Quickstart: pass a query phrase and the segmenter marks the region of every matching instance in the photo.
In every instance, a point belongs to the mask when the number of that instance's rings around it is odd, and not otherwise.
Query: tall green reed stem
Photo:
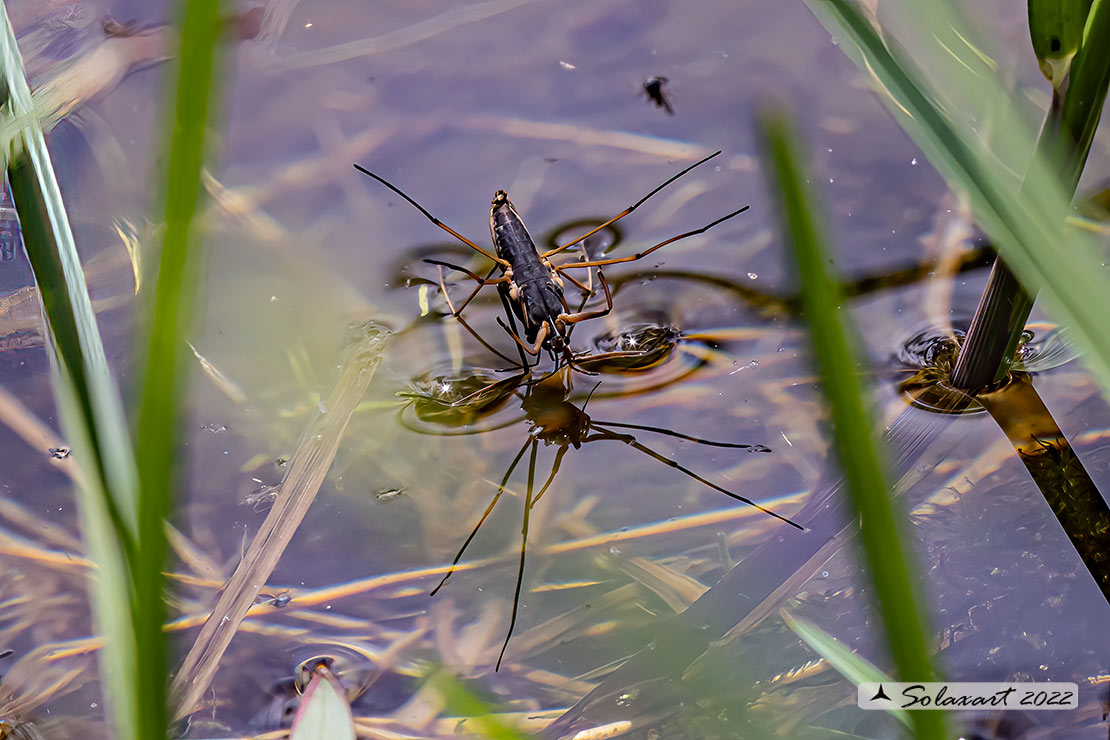
[[[1110,46],[1110,0],[1095,0],[1088,15],[1078,52],[1072,62],[1066,90],[1062,94],[1062,106],[1050,108],[1036,145],[1036,155],[1055,165],[1062,187],[1073,196],[1086,162],[1110,81],[1110,55],[1105,52]],[[1026,290],[1003,259],[998,259],[993,268],[952,373],[952,385],[963,390],[977,390],[999,381],[1009,373],[1018,343],[1033,305],[1035,292]],[[1023,193],[1035,197],[1033,183],[1027,176],[1022,188]]]
[[[830,259],[816,200],[805,183],[812,182],[799,164],[803,160],[786,114],[768,109],[761,113],[759,124],[766,168],[772,177],[772,189],[777,192],[785,233],[791,245],[801,278],[801,295],[825,395],[832,410],[836,453],[848,483],[850,499],[861,519],[860,534],[864,558],[875,586],[879,612],[899,676],[904,681],[931,681],[935,675],[930,661],[929,634],[904,544],[904,516],[895,516],[888,477],[879,456],[873,424],[865,409],[856,373],[855,355],[840,310],[842,299],[837,283],[825,271]],[[946,737],[942,712],[921,711],[910,713],[916,735],[920,739]]]
[[[100,660],[104,693],[112,710],[117,737],[131,740],[166,738],[168,721],[166,702],[167,670],[162,573],[166,552],[164,524],[170,505],[183,381],[183,333],[192,310],[196,259],[189,257],[190,234],[198,196],[215,47],[219,29],[218,1],[183,1],[176,99],[167,134],[169,155],[165,192],[166,234],[153,298],[137,431],[138,444],[133,450],[118,393],[110,374],[67,216],[6,12],[0,35],[5,132],[4,156],[28,255],[38,285],[54,374],[54,388],[66,435],[85,474],[80,506],[88,549],[98,565],[92,592],[96,623],[107,639]]]
[[[78,501],[87,549],[98,565],[91,584],[95,623],[107,640],[99,662],[103,687],[121,739],[140,740],[139,705],[135,690],[144,657],[135,643],[137,628],[133,597],[136,586],[133,566],[138,556],[137,521],[138,486],[134,459],[123,408],[106,359],[66,211],[26,80],[14,33],[2,2],[3,16],[0,32],[0,98],[3,102],[4,139],[3,156],[23,234],[23,241],[39,290],[56,401],[65,436],[82,471]]]
[[[873,80],[897,120],[954,188],[968,194],[975,217],[1024,285],[1042,289],[1048,309],[1067,325],[1087,354],[1087,362],[1104,386],[1110,389],[1110,325],[1103,318],[1110,314],[1110,292],[1105,289],[1101,259],[1088,236],[1065,224],[1072,197],[1050,160],[1035,154],[1034,139],[1013,106],[1009,93],[999,83],[996,64],[974,41],[976,34],[945,0],[892,3],[890,13],[904,12],[908,17],[903,35],[916,51],[910,58],[893,37],[886,41],[856,4],[847,0],[805,0],[816,16],[838,37],[840,48]],[[976,119],[1004,122],[987,132],[972,127]],[[1093,6],[1087,28],[1101,27],[1102,20],[1094,21],[1100,10]],[[1012,172],[1026,171],[1024,184],[1016,183]],[[933,62],[929,68],[921,68],[922,58]]]
[[[180,55],[174,68],[175,94],[167,120],[166,143],[168,154],[164,185],[165,234],[158,260],[154,294],[149,298],[147,340],[136,430],[136,455],[142,494],[138,509],[138,544],[141,557],[136,566],[138,629],[136,642],[141,653],[147,656],[138,689],[144,738],[164,737],[168,723],[167,699],[168,655],[162,628],[166,616],[162,590],[167,549],[164,528],[180,467],[174,460],[179,455],[187,376],[185,361],[188,350],[184,340],[193,319],[200,261],[195,216],[201,192],[201,172],[205,155],[217,43],[220,29],[220,0],[183,0],[179,3]]]

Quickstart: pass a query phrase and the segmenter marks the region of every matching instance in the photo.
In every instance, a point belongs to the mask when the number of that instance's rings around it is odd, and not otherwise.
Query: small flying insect
[[[579,288],[586,297],[596,292],[571,275],[567,270],[597,268],[608,265],[636,261],[673,242],[705,232],[711,228],[749,209],[745,206],[700,228],[672,237],[630,256],[601,259],[589,259],[561,264],[552,263],[552,258],[633,212],[655,194],[695,168],[722,153],[717,151],[680,171],[611,219],[563,245],[540,254],[522,219],[504,189],[496,192],[490,207],[490,229],[494,247],[493,252],[468,239],[439,220],[412,198],[383,178],[355,163],[356,169],[376,180],[411,204],[434,224],[495,263],[484,277],[464,267],[441,261],[429,259],[424,261],[461,272],[475,281],[476,286],[457,309],[447,300],[453,316],[458,318],[484,285],[497,285],[502,300],[523,326],[524,339],[514,329],[499,321],[522,351],[539,359],[541,350],[546,350],[557,365],[562,359],[569,366],[575,367],[575,360],[568,341],[571,327],[579,322],[607,315],[613,309],[612,296],[603,274],[598,270],[598,281],[604,291],[605,307],[588,310],[571,310],[564,295],[564,278]]]
[[[650,76],[643,81],[642,88],[642,93],[657,107],[663,109],[670,115],[675,115],[669,97],[663,87],[668,83],[668,77],[658,76]]]

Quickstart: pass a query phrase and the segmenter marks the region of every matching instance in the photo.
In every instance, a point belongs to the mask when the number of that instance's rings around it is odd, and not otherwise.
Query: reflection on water
[[[526,371],[514,378],[491,382],[480,388],[473,389],[483,376],[474,372],[461,379],[439,376],[422,384],[432,389],[429,393],[411,392],[403,394],[412,399],[415,412],[422,421],[434,421],[441,418],[447,425],[456,426],[459,416],[443,416],[447,410],[464,414],[468,425],[477,411],[490,406],[489,398],[500,401],[526,387],[520,403],[528,427],[524,442],[502,477],[497,491],[453,560],[451,568],[432,592],[433,597],[447,581],[468,547],[504,493],[514,470],[530,448],[525,497],[520,560],[508,632],[494,670],[499,669],[513,632],[517,617],[527,549],[529,519],[532,510],[554,482],[569,448],[579,449],[586,443],[602,441],[620,442],[713,490],[756,508],[766,514],[802,529],[800,525],[706,479],[682,465],[665,457],[622,429],[656,433],[707,446],[769,453],[767,446],[713,441],[656,426],[590,419],[585,410],[592,391],[579,406],[567,400],[570,393],[569,382],[575,370],[568,366],[558,373],[535,379]],[[640,350],[610,352],[595,357],[598,368],[604,362],[637,371],[636,361],[645,358]],[[557,448],[545,482],[535,491],[538,443]],[[648,336],[677,336],[677,332],[655,332]],[[428,407],[436,410],[429,419]],[[649,353],[653,365],[659,361]]]
[[[604,372],[629,371],[633,372],[651,369],[667,359],[682,338],[681,332],[672,326],[641,322],[618,332],[601,334],[594,339],[595,351],[579,360],[578,365],[588,371]]]
[[[953,387],[947,382],[955,363],[957,353],[965,335],[964,330],[930,327],[915,334],[899,349],[897,357],[900,367],[894,369],[899,389],[917,407],[941,413],[976,413],[985,409],[979,400]],[[1032,322],[1021,338],[1011,375],[998,384],[1000,388],[1009,383],[1014,376],[1047,371],[1065,364],[1079,356],[1078,350],[1066,329],[1044,322]]]
[[[595,351],[574,352],[572,365],[536,376],[522,365],[515,374],[497,379],[494,373],[469,368],[458,376],[429,372],[415,378],[409,391],[401,392],[417,422],[403,422],[408,428],[432,434],[466,435],[517,427],[524,441],[501,478],[495,494],[453,559],[452,565],[430,595],[435,595],[448,579],[504,493],[515,469],[529,451],[520,558],[509,627],[494,670],[500,667],[516,624],[524,575],[530,513],[556,479],[567,451],[593,441],[617,441],[713,490],[792,524],[789,520],[705,478],[640,441],[624,429],[659,434],[710,447],[770,452],[768,447],[758,444],[717,442],[658,426],[592,419],[585,410],[592,396],[602,387],[604,380],[596,381],[577,405],[569,400],[573,379],[619,372],[640,382],[640,390],[627,383],[605,395],[610,399],[642,392],[644,387],[659,390],[685,376],[662,368],[670,357],[690,356],[689,352],[674,352],[682,340],[682,332],[673,326],[640,321],[624,329],[599,333],[592,341]],[[546,478],[536,479],[538,443],[557,447]],[[522,416],[515,415],[515,402],[510,420],[481,421],[501,409],[512,395],[519,398]],[[505,357],[469,328],[475,339],[498,356]],[[589,327],[585,321],[572,328]]]
[[[173,580],[174,640],[183,653],[264,514],[241,500],[275,478],[328,385],[347,323],[372,317],[404,328],[357,414],[317,501],[228,652],[189,736],[220,738],[281,721],[266,691],[304,659],[343,644],[382,675],[355,707],[380,732],[421,738],[456,731],[415,686],[431,662],[474,680],[534,731],[596,688],[617,663],[638,650],[773,535],[774,521],[623,444],[584,444],[602,419],[635,426],[613,428],[715,484],[790,515],[827,472],[828,436],[775,227],[746,124],[754,101],[770,92],[795,107],[805,126],[863,346],[878,374],[872,387],[887,419],[905,407],[887,383],[891,357],[924,324],[940,326],[972,311],[983,276],[966,213],[800,3],[626,2],[477,2],[430,10],[418,4],[378,10],[326,1],[269,3],[254,39],[231,41],[219,160],[206,179],[211,250],[204,331],[189,341],[241,394],[235,399],[197,373]],[[982,414],[949,419],[959,442],[916,477],[912,513],[946,671],[965,680],[1048,679],[1080,681],[1106,674],[1105,604],[1081,577],[1065,537],[1031,490],[1011,447]],[[0,384],[18,403],[0,402],[0,558],[4,607],[0,645],[17,651],[1,685],[0,718],[66,717],[77,729],[51,728],[50,737],[104,737],[101,696],[89,660],[86,576],[68,476],[74,458],[54,459],[46,450],[69,447],[54,430],[45,348],[23,325],[37,298],[17,257],[0,263]],[[627,255],[750,203],[752,210],[704,235],[667,246],[642,263],[607,269],[616,310],[577,327],[570,338],[583,367],[570,398],[544,405],[573,418],[541,424],[512,368],[445,315],[434,258],[483,274],[490,268],[461,244],[426,245],[438,232],[397,198],[372,191],[350,165],[358,161],[398,183],[458,232],[486,246],[489,198],[507,189],[540,243],[553,245],[611,217],[680,166],[719,149],[720,170],[690,175],[585,248],[590,257]],[[846,705],[852,689],[772,614],[724,642],[692,671],[616,692],[643,737],[712,737],[761,730],[800,735],[826,729],[884,738],[899,731]],[[108,298],[132,293],[130,260],[111,223],[118,218],[147,230],[161,137],[157,122],[167,71],[147,57],[76,92],[50,141],[86,263],[102,253],[122,269],[103,290]],[[134,42],[103,36],[104,16],[154,29],[172,15],[167,4],[22,2],[8,3],[36,76],[100,49],[135,49]],[[1079,363],[1060,364],[1057,337],[1036,327],[1024,359],[1078,454],[1105,491],[1106,405]],[[787,584],[788,606],[879,664],[887,665],[867,611],[866,582],[849,547]],[[443,592],[428,598],[523,444],[536,449],[539,492],[562,450],[566,459],[533,511],[517,627],[500,672],[492,674],[507,630],[520,554],[521,506],[494,509]],[[1035,64],[1015,61],[1027,44],[1023,17],[993,0],[980,9],[1001,34],[1000,70],[1025,90],[1040,89]],[[511,359],[515,345],[495,322],[504,309],[489,289],[464,314],[476,334]],[[130,309],[101,315],[113,363],[129,379]],[[1038,733],[1099,722],[1093,698],[1071,717],[1034,716]],[[774,454],[715,448],[640,427],[768,446]],[[641,86],[664,75],[674,116],[646,103]],[[502,498],[527,499],[523,472],[509,479]],[[607,723],[596,704],[575,716]],[[923,411],[907,434],[929,427]]]
[[[977,413],[983,411],[983,405],[972,396],[951,386],[948,381],[965,333],[961,330],[947,331],[939,328],[929,327],[912,336],[898,351],[899,370],[898,389],[917,407],[938,413],[955,414]]]

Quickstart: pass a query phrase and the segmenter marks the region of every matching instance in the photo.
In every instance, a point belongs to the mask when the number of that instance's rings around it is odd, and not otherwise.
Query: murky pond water
[[[491,1],[461,4],[271,2],[225,50],[227,66],[206,217],[210,231],[205,313],[190,343],[219,377],[197,365],[183,466],[188,482],[174,519],[177,560],[171,590],[175,647],[183,656],[263,518],[304,428],[325,406],[350,324],[374,319],[396,334],[313,505],[230,646],[186,733],[193,738],[231,737],[280,727],[295,666],[313,654],[340,655],[351,683],[366,688],[354,706],[367,738],[451,735],[456,725],[418,681],[437,665],[465,679],[535,732],[598,688],[562,725],[568,734],[599,725],[637,737],[823,736],[826,727],[868,738],[897,736],[898,724],[854,709],[854,689],[785,626],[778,607],[810,620],[880,665],[889,666],[850,539],[802,565],[768,613],[740,621],[714,584],[763,543],[807,536],[711,488],[717,486],[789,517],[830,480],[830,439],[750,126],[757,103],[773,96],[793,106],[806,136],[859,329],[869,385],[888,424],[906,408],[895,386],[904,344],[924,329],[967,320],[986,271],[956,272],[976,246],[966,212],[801,3]],[[934,463],[919,463],[904,482],[943,667],[953,680],[1075,680],[1082,688],[1079,712],[1023,714],[995,737],[1102,737],[1100,692],[1107,692],[1110,611],[1002,433],[986,414],[945,421]],[[0,266],[0,407],[0,647],[14,650],[0,688],[4,715],[51,722],[51,737],[106,735],[84,587],[91,565],[83,559],[65,455],[56,422],[25,262],[5,251]],[[161,103],[166,94],[166,8],[137,3],[10,3],[34,86],[41,86],[92,58],[120,74],[93,74],[49,139],[114,364],[127,392],[135,300],[127,242],[149,250]],[[574,348],[598,353],[652,348],[576,375],[571,396],[540,404],[537,387],[520,386],[504,361],[444,314],[433,257],[484,272],[487,266],[392,192],[351,168],[357,162],[396,184],[447,225],[485,246],[492,193],[506,188],[539,243],[556,244],[614,215],[683,167],[720,148],[725,154],[681,179],[619,223],[619,240],[605,256],[627,255],[751,204],[748,212],[633,263],[606,268],[616,310],[575,329]],[[1034,382],[1099,485],[1107,486],[1106,405],[1079,362],[1044,371]],[[998,1],[978,10],[991,22],[1001,70],[1025,96],[1031,122],[1045,96],[1024,37],[1024,5]],[[691,628],[680,615],[699,597],[715,649],[653,664],[613,693],[616,666],[646,645]],[[501,353],[516,357],[494,289],[485,288],[463,314],[469,326]],[[514,635],[496,672],[512,609],[529,476],[542,497],[528,516],[528,553]],[[505,490],[446,585],[429,596],[501,485]],[[457,399],[473,394],[464,415],[413,404],[412,395]],[[641,95],[647,77],[664,75],[673,116]],[[102,20],[137,21],[143,43],[104,35]],[[895,288],[871,279],[924,264]],[[447,273],[456,303],[471,290],[465,275]],[[939,422],[922,410],[908,419],[912,435]],[[1098,139],[1087,171],[1104,171],[1107,145]],[[692,438],[752,447],[708,446]]]

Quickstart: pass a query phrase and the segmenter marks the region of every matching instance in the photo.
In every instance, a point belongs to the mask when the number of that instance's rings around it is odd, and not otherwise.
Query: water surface
[[[488,245],[488,204],[496,189],[506,188],[540,243],[580,221],[610,217],[690,162],[721,148],[724,153],[622,221],[614,255],[627,254],[751,204],[749,212],[637,263],[608,269],[617,310],[575,332],[578,346],[648,321],[687,333],[666,363],[645,372],[575,379],[576,401],[593,419],[663,427],[702,438],[767,446],[771,453],[713,448],[643,431],[636,439],[723,487],[790,514],[829,476],[830,441],[771,201],[753,147],[751,120],[759,102],[774,96],[795,110],[837,247],[837,267],[849,282],[930,261],[954,259],[973,246],[967,214],[802,3],[492,1],[457,5],[271,2],[255,38],[230,43],[210,182],[207,307],[191,343],[242,392],[241,398],[196,372],[183,465],[188,480],[174,522],[194,548],[172,590],[176,615],[204,615],[265,514],[265,487],[278,483],[301,431],[332,382],[348,323],[373,318],[399,331],[315,503],[263,592],[281,607],[245,621],[188,733],[193,737],[228,737],[264,728],[275,717],[268,690],[310,655],[332,651],[382,674],[356,706],[358,714],[418,737],[452,732],[415,686],[432,664],[473,680],[501,709],[526,713],[535,730],[577,701],[778,526],[624,443],[603,439],[568,448],[558,475],[530,516],[530,550],[517,629],[500,672],[492,672],[507,628],[517,563],[527,458],[467,553],[484,565],[456,573],[434,600],[427,594],[466,537],[530,432],[519,396],[465,427],[414,425],[396,395],[422,376],[505,367],[449,320],[421,319],[422,300],[442,311],[427,256],[471,257],[401,199],[351,168],[355,161],[389,179],[462,234]],[[1107,672],[1106,606],[997,427],[981,414],[959,419],[948,430],[952,453],[915,486],[912,522],[945,670],[960,680],[1086,680]],[[125,392],[129,392],[133,281],[119,229],[149,246],[167,67],[148,58],[57,125],[49,139],[83,257],[109,265],[91,282],[94,297],[124,299],[102,313],[102,329]],[[728,641],[721,664],[687,674],[686,694],[628,697],[639,736],[727,736],[745,728],[832,727],[870,737],[891,736],[896,727],[845,706],[855,689],[826,666],[791,682],[773,678],[818,658],[774,615],[749,634]],[[23,658],[38,646],[91,634],[73,497],[59,461],[7,423],[0,436],[6,646]],[[908,286],[867,292],[850,301],[879,415],[887,423],[905,407],[891,381],[899,349],[923,327],[967,320],[986,271],[951,276],[943,266]],[[11,3],[36,85],[104,43],[103,16],[157,26],[170,10],[137,2],[67,6]],[[886,668],[863,577],[850,544],[799,586],[791,607]],[[1105,404],[1080,364],[1074,362],[1037,377],[1037,387],[1099,482],[1105,485]],[[4,682],[42,698],[18,709],[29,718],[63,717],[58,736],[103,734],[100,691],[91,669],[54,694],[24,675],[60,675],[77,662],[33,657]],[[1034,123],[1045,96],[1024,37],[1024,8],[999,1],[984,9],[1001,74],[1017,88]],[[45,350],[32,341],[0,354],[1,385],[34,415],[56,429]],[[476,332],[511,353],[492,290],[465,312]],[[1082,735],[1097,723],[1097,689],[1091,688],[1073,717],[1044,712],[1028,721]],[[675,115],[668,115],[640,95],[642,81],[666,75]],[[0,263],[4,294],[31,285],[25,265],[18,259]],[[540,443],[536,477],[544,481],[560,445]],[[1100,139],[1088,170],[1098,172],[1107,159]],[[196,627],[174,633],[183,653]],[[51,607],[32,611],[18,600],[30,597]]]

